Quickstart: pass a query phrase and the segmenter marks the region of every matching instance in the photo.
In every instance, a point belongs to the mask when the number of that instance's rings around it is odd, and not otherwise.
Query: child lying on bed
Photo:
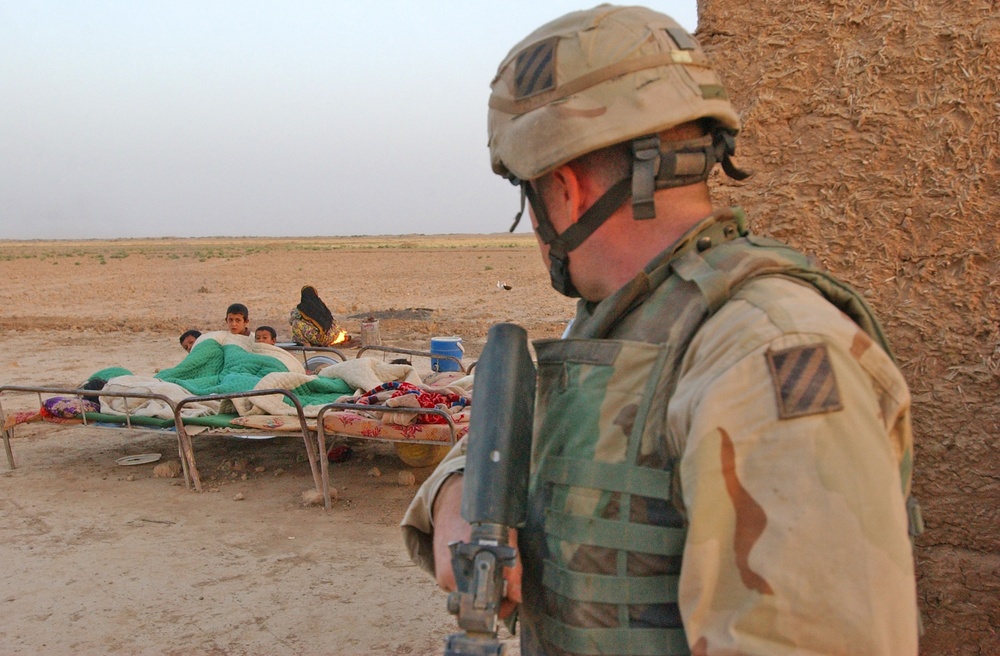
[[[254,336],[255,342],[275,345],[277,336],[275,329],[269,326],[259,326],[254,332]]]

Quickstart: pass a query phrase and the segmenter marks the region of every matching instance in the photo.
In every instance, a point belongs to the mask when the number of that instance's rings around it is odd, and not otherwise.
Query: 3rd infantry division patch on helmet
[[[717,75],[697,41],[669,16],[641,7],[620,7],[604,4],[590,10],[571,13],[539,28],[509,51],[491,84],[488,121],[489,145],[493,170],[503,176],[526,180],[535,179],[584,154],[698,119],[711,118],[734,135],[740,128],[739,120]]]

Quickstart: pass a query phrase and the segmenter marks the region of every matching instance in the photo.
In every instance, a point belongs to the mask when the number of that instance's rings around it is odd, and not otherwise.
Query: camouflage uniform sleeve
[[[679,604],[693,654],[917,654],[917,616],[914,568],[905,509],[912,459],[909,394],[902,376],[889,357],[847,318],[810,289],[786,279],[765,278],[749,284],[700,330],[685,358],[679,383],[667,414],[672,432],[681,442],[680,479],[689,526],[680,579]]]
[[[451,450],[428,478],[422,484],[408,507],[401,524],[404,542],[412,561],[433,576],[435,573],[433,546],[433,521],[432,512],[434,501],[441,486],[450,475],[464,471],[466,456],[464,436]]]

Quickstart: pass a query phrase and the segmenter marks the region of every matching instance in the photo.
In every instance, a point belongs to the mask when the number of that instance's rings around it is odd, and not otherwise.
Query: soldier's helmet
[[[719,78],[696,40],[669,16],[641,7],[622,7],[603,4],[592,9],[570,13],[539,28],[515,46],[499,66],[489,102],[488,130],[492,167],[496,173],[516,181],[533,180],[582,155],[604,147],[650,135],[696,119],[711,119],[733,137],[741,126]]]

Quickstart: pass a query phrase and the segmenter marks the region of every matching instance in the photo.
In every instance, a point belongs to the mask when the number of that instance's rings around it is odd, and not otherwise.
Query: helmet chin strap
[[[511,177],[510,181],[521,188],[521,207],[510,230],[514,230],[523,216],[525,197],[530,202],[537,224],[536,231],[542,242],[549,247],[550,264],[549,269],[551,284],[556,291],[571,298],[580,297],[569,272],[569,254],[579,246],[631,197],[634,220],[655,219],[654,191],[660,189],[684,186],[707,180],[714,165],[721,162],[725,174],[737,180],[744,180],[752,174],[737,167],[730,158],[735,152],[735,140],[732,133],[722,128],[716,128],[709,134],[697,139],[674,143],[662,149],[658,135],[650,135],[633,140],[631,146],[633,163],[632,174],[617,181],[563,233],[557,233],[548,216],[546,207],[535,188],[530,182]]]
[[[549,269],[551,284],[559,293],[572,298],[581,297],[572,280],[569,269],[569,254],[581,244],[609,218],[628,198],[631,192],[631,180],[627,176],[614,184],[566,230],[561,233],[557,233],[548,216],[546,208],[535,187],[529,183],[523,183],[522,187],[532,207],[538,227],[537,232],[543,243],[549,247],[550,265]]]

